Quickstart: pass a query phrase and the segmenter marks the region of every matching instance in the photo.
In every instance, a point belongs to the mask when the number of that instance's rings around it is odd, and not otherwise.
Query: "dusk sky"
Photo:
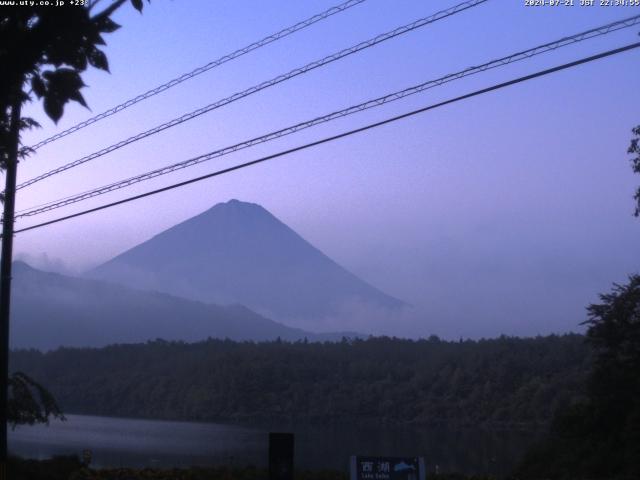
[[[415,306],[412,315],[393,325],[372,318],[370,332],[406,335],[438,334],[448,338],[556,333],[580,330],[587,305],[629,274],[640,271],[640,220],[633,217],[633,193],[640,177],[633,175],[627,150],[633,127],[638,124],[640,50],[636,50],[451,105],[354,136],[197,184],[16,236],[15,254],[43,267],[43,256],[77,274],[231,197],[260,204],[330,257],[376,287]],[[639,13],[636,7],[570,7],[524,7],[524,0],[493,0],[268,89],[18,192],[17,210],[86,190],[213,150],[477,64]],[[128,5],[115,17],[124,27],[107,37],[111,74],[89,70],[84,95],[92,111],[71,104],[57,126],[41,113],[41,104],[35,102],[26,110],[45,127],[23,137],[29,145],[175,77],[336,4],[340,1],[153,0],[141,16]],[[19,166],[19,182],[302,65],[452,5],[455,1],[371,0],[216,69],[43,148]],[[139,193],[301,144],[545,68],[637,41],[640,25],[436,88],[421,94],[79,204],[17,223],[19,228]]]

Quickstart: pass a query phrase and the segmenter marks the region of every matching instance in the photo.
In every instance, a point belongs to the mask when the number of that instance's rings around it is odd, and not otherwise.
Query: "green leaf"
[[[28,117],[22,117],[20,123],[20,130],[31,129],[36,128],[40,128],[41,126],[37,121],[32,118]]]
[[[48,88],[45,97],[44,105],[45,111],[50,118],[56,122],[60,119],[63,113],[64,105],[71,100],[75,101],[86,107],[87,105],[79,90],[85,85],[77,71],[67,68],[60,68],[54,71],[45,71],[42,76],[48,81]]]
[[[69,99],[75,101],[79,103],[86,108],[88,108],[88,106],[82,94],[78,91],[72,91],[74,92],[70,92]]]
[[[61,117],[63,113],[63,103],[57,97],[47,95],[44,100],[44,109],[46,114],[56,123],[58,122]]]
[[[89,53],[88,57],[89,63],[96,68],[104,70],[109,72],[109,67],[107,58],[105,54],[100,50],[95,48]]]
[[[42,98],[45,95],[46,91],[46,87],[44,82],[40,76],[36,74],[32,77],[31,81],[31,85],[32,89],[38,98]]]
[[[54,71],[47,71],[43,73],[43,77],[49,81],[48,90],[54,90],[56,95],[59,95],[63,97],[68,97],[67,92],[78,90],[85,86],[85,85],[81,78],[79,73],[75,70],[67,68],[60,68]]]
[[[131,2],[134,8],[140,12],[142,12],[143,7],[143,3],[142,0],[131,0]]]
[[[87,66],[87,56],[85,52],[84,48],[79,49],[68,56],[68,61],[66,62],[77,70],[82,71],[86,70]]]
[[[121,27],[121,26],[112,20],[108,17],[101,17],[95,20],[98,31],[105,33],[111,33],[115,31]]]

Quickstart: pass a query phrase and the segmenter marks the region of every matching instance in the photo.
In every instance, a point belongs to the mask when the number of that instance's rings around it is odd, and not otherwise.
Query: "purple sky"
[[[626,153],[632,127],[638,123],[640,51],[634,51],[437,110],[369,132],[196,185],[16,236],[16,254],[58,259],[75,272],[91,267],[175,224],[230,198],[258,202],[335,260],[379,288],[415,305],[416,313],[397,332],[457,336],[530,335],[578,330],[587,303],[640,268],[640,221],[632,217],[635,179]],[[81,191],[215,149],[458,70],[640,12],[634,7],[524,7],[524,1],[492,1],[262,92],[19,192],[18,210]],[[112,75],[91,70],[86,76],[85,97],[95,113],[340,2],[154,0],[141,16],[128,7],[116,18],[124,27],[107,38]],[[373,0],[214,70],[124,112],[44,148],[19,167],[21,181],[328,54],[454,4],[448,1]],[[396,103],[317,128],[36,218],[42,221],[267,154],[580,57],[637,41],[639,26],[441,87]],[[45,127],[25,137],[27,145],[91,116],[87,110],[71,105],[57,127],[40,113],[40,104],[28,109]],[[372,323],[372,331],[392,333],[396,330]],[[21,220],[17,228],[37,222]]]

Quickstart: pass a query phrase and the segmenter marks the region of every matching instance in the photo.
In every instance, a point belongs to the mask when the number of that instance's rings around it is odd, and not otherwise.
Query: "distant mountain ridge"
[[[210,337],[237,340],[298,340],[306,338],[311,341],[328,340],[339,340],[343,333],[317,335],[283,325],[263,317],[240,305],[226,306],[211,305],[175,297],[162,293],[141,291],[96,280],[78,278],[37,270],[22,262],[15,262],[12,299],[11,347],[47,350],[61,347],[100,347],[116,343],[137,343],[160,338],[165,340],[200,341]]]
[[[255,311],[288,325],[320,331],[341,326],[349,327],[349,318],[356,314],[374,311],[394,312],[404,308],[404,303],[380,291],[346,270],[317,249],[260,205],[235,200],[220,204],[157,235],[88,272],[87,276],[142,289],[158,291],[189,299],[218,304],[242,304]]]

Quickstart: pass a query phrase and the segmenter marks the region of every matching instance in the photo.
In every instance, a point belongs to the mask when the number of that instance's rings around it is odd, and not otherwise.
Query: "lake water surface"
[[[128,419],[74,415],[68,415],[66,422],[53,421],[49,426],[21,426],[9,434],[9,448],[12,453],[25,457],[41,459],[61,454],[80,454],[85,449],[91,449],[93,456],[92,467],[175,467],[225,465],[242,466],[246,465],[267,466],[268,429],[221,424]],[[538,437],[534,434],[524,432],[475,430],[453,431],[423,428],[419,429],[378,427],[380,428],[350,426],[299,426],[269,429],[273,431],[291,431],[295,433],[295,465],[301,469],[318,469],[325,468],[346,470],[349,455],[425,456],[428,471],[434,471],[437,465],[440,472],[455,471],[465,473],[507,474],[528,446]]]

